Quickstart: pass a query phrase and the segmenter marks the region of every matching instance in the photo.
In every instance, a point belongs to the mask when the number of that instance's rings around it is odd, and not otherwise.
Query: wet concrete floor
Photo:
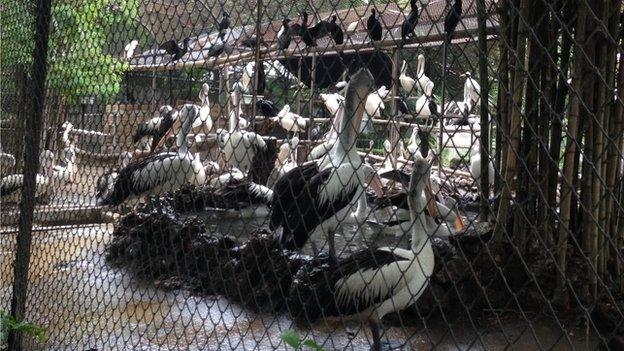
[[[368,350],[370,346],[370,334],[366,328],[356,325],[344,326],[337,323],[321,323],[312,330],[300,329],[285,315],[256,314],[248,311],[222,297],[198,297],[181,290],[167,291],[159,290],[139,281],[123,270],[109,268],[104,260],[105,246],[110,241],[113,226],[105,225],[45,229],[36,231],[34,235],[28,295],[28,320],[46,327],[49,340],[42,346],[29,339],[26,349],[35,350],[282,350],[288,349],[280,339],[280,335],[284,330],[297,329],[304,338],[312,338],[327,350]],[[556,322],[544,317],[529,314],[526,321],[519,314],[507,313],[501,317],[478,321],[454,320],[447,323],[441,319],[386,329],[388,339],[406,342],[413,350],[431,349],[444,350],[499,350],[508,348],[522,350],[547,349],[563,350],[572,349],[593,349],[598,341],[594,336],[585,337],[584,329],[569,326],[567,332],[562,332]],[[12,268],[15,235],[11,234],[0,234],[0,309],[8,310],[11,296]],[[244,228],[239,221],[223,221],[209,229],[221,232],[247,232],[255,226]],[[364,235],[362,240],[367,240],[376,234],[371,231],[370,235]],[[389,237],[381,241],[397,242],[395,237]],[[345,234],[337,240],[342,240],[351,235]]]

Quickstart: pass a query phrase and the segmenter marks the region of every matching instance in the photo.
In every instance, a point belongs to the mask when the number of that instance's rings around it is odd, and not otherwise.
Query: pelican
[[[201,106],[199,108],[199,116],[194,121],[192,126],[192,130],[196,132],[198,128],[208,133],[212,130],[213,124],[212,118],[210,112],[209,91],[210,87],[209,87],[208,83],[203,83],[199,94],[199,98],[201,102]]]
[[[289,171],[297,166],[297,163],[295,157],[295,150],[297,149],[300,138],[294,137],[289,141],[284,141],[280,147],[274,168],[269,176],[266,186],[269,188],[273,188],[278,179],[280,178]]]
[[[381,351],[380,325],[383,317],[390,313],[399,312],[415,303],[425,290],[436,265],[429,232],[424,224],[424,214],[426,203],[423,198],[423,193],[428,183],[430,168],[424,159],[417,159],[407,188],[411,222],[411,249],[403,249],[396,247],[366,248],[334,264],[322,265],[312,270],[302,269],[296,275],[289,293],[289,311],[307,322],[316,321],[321,319],[352,320],[369,323],[373,337],[373,350]]]
[[[178,116],[178,111],[168,105],[164,105],[159,110],[159,116],[153,118],[146,122],[139,124],[138,128],[133,137],[133,142],[136,143],[144,137],[149,136],[153,138],[150,150],[155,150],[161,140],[172,127]]]
[[[475,182],[480,195],[484,195],[489,198],[489,188],[485,191],[481,187],[481,160],[480,143],[478,138],[473,145],[470,150],[470,172]],[[490,158],[488,166],[488,182],[491,187],[494,181],[495,173],[494,164]]]
[[[460,76],[467,78],[464,84],[463,97],[463,101],[452,101],[446,104],[444,110],[446,115],[459,115],[460,117],[451,119],[447,121],[447,124],[460,125],[472,124],[468,117],[468,115],[472,112],[473,106],[479,102],[480,98],[480,86],[476,80],[472,78],[470,72],[466,72]]]
[[[133,40],[125,46],[124,51],[124,57],[128,60],[130,60],[134,55],[134,53],[138,45],[138,41],[137,40]]]
[[[0,175],[4,175],[5,174],[11,169],[15,166],[15,157],[11,154],[3,152],[2,146],[0,143]]]
[[[201,185],[205,183],[206,179],[204,168],[199,158],[189,152],[187,144],[187,136],[191,129],[194,121],[199,114],[197,106],[192,104],[187,104],[180,109],[178,117],[182,125],[176,137],[177,152],[166,152],[149,156],[131,163],[126,167],[108,174],[106,179],[98,182],[98,204],[103,205],[116,206],[128,199],[150,194],[159,194],[163,192],[175,190],[186,184]]]
[[[59,182],[73,182],[75,174],[76,153],[74,144],[69,144],[71,145],[67,147],[63,150],[62,161],[62,165],[54,165],[52,175],[51,173],[52,180]]]
[[[40,172],[36,174],[35,187],[35,197],[39,199],[45,196],[49,193],[51,184],[50,179],[54,162],[54,155],[52,151],[48,150],[44,150],[40,156],[41,163],[40,168]],[[21,200],[21,194],[24,184],[24,174],[13,174],[3,177],[0,181],[0,200],[4,203],[19,203]]]
[[[327,154],[333,147],[335,143],[338,138],[340,125],[341,126],[344,114],[344,104],[339,104],[338,108],[335,114],[333,119],[331,128],[324,138],[323,142],[313,148],[310,152],[308,156],[308,160],[317,160],[321,158]]]
[[[236,88],[232,94],[232,99],[236,107],[229,117],[229,131],[220,129],[217,133],[217,137],[218,143],[225,156],[226,162],[231,166],[240,169],[244,174],[248,174],[252,166],[255,157],[259,153],[267,150],[267,145],[261,136],[253,132],[245,131],[240,130],[240,126],[238,116],[239,111],[240,91]]]
[[[365,110],[367,117],[380,118],[383,110],[385,109],[385,105],[383,100],[387,98],[389,94],[389,90],[384,86],[367,96],[365,107]]]
[[[381,182],[377,176],[366,180],[366,168],[357,152],[355,144],[364,110],[365,99],[373,84],[373,78],[368,70],[360,69],[352,78],[347,88],[344,111],[344,117],[341,121],[340,133],[330,152],[320,159],[308,162],[291,170],[279,179],[275,185],[269,227],[274,230],[281,226],[283,231],[279,235],[279,242],[286,248],[302,248],[310,236],[316,234],[327,234],[331,259],[337,258],[334,243],[333,232],[337,227],[351,212],[351,203],[359,198],[365,190],[363,183],[368,183],[377,194],[382,194]]]
[[[417,88],[421,91],[428,96],[431,96],[434,88],[434,84],[432,80],[425,74],[425,68],[426,62],[424,54],[419,54],[417,60],[417,74],[416,78],[417,84]]]
[[[408,95],[411,95],[414,91],[415,93],[415,84],[416,82],[414,78],[407,76],[406,72],[407,70],[407,64],[405,60],[403,60],[399,78],[399,80],[401,87],[405,90]]]
[[[308,119],[290,111],[290,107],[287,103],[282,109],[276,116],[271,118],[274,122],[278,122],[286,131],[291,132],[297,134],[305,130],[306,126],[307,128]]]
[[[324,104],[327,109],[332,115],[336,115],[337,112],[341,104],[344,104],[344,96],[338,93],[328,93],[330,94],[321,93],[319,95]]]

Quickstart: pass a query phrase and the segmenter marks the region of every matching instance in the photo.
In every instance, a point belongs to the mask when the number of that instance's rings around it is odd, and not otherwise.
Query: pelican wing
[[[11,194],[20,189],[23,185],[23,174],[13,174],[2,178],[0,185],[0,196],[7,196]]]
[[[167,181],[167,174],[170,175],[169,168],[172,167],[170,160],[178,154],[175,153],[162,153],[152,155],[132,163],[117,172],[117,176],[114,180],[113,190],[108,193],[106,197],[99,199],[100,204],[115,206],[121,204],[124,200],[130,196],[140,194],[162,184]]]
[[[312,266],[301,269],[295,277],[290,293],[289,308],[295,316],[313,321],[324,317],[356,314],[363,311],[392,297],[394,292],[404,285],[401,273],[409,266],[410,260],[390,251],[381,249],[364,249],[342,260],[335,266],[324,266],[320,269]]]
[[[300,248],[304,246],[311,232],[320,224],[348,205],[354,197],[357,190],[357,177],[352,175],[348,179],[342,172],[336,171],[331,167],[319,171],[316,162],[309,162],[288,172],[275,183],[273,206],[274,214],[271,218],[271,225],[273,229],[280,225],[284,228],[279,241],[287,248]]]

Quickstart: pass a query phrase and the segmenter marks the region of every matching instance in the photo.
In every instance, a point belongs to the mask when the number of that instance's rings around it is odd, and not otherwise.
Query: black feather
[[[168,54],[172,56],[170,61],[176,61],[183,57],[188,51],[188,45],[190,40],[188,37],[183,40],[183,45],[181,48],[175,40],[170,40],[166,42],[161,44],[159,47],[160,50],[165,50]]]
[[[334,169],[330,168],[320,171],[316,162],[309,162],[288,172],[277,181],[274,187],[274,196],[272,206],[273,210],[270,221],[270,227],[274,229],[281,225],[283,229],[280,239],[281,244],[287,249],[302,248],[307,241],[311,232],[320,224],[348,205],[356,194],[357,187],[355,183],[349,188],[345,188],[333,202],[323,204],[319,203],[319,196],[322,188],[331,175]]]
[[[336,15],[333,15],[331,21],[327,24],[327,29],[335,43],[339,45],[344,43],[344,33],[340,26],[336,23]]]
[[[411,10],[406,19],[402,24],[401,29],[401,36],[403,41],[407,40],[407,38],[414,35],[414,30],[418,23],[419,18],[419,14],[416,2],[416,0],[410,0],[410,4]]]
[[[359,296],[341,303],[337,301],[338,289],[335,285],[342,279],[365,270],[378,269],[389,264],[400,261],[407,261],[408,259],[396,255],[388,251],[376,249],[364,249],[340,261],[335,265],[328,263],[320,265],[311,264],[300,269],[295,276],[289,293],[288,304],[288,309],[296,320],[308,323],[317,321],[322,318],[337,316],[349,316],[360,312],[391,297],[394,293],[391,288],[388,295],[373,295],[372,300],[364,300]]]
[[[377,18],[375,9],[371,9],[371,14],[369,17],[367,21],[367,28],[369,35],[373,41],[378,41],[382,39],[382,26],[380,22]]]
[[[269,176],[277,158],[278,149],[277,146],[277,141],[275,138],[265,139],[266,148],[261,148],[254,145],[255,149],[255,153],[249,173],[249,179],[253,182],[260,184],[265,184]]]
[[[444,27],[444,32],[447,40],[450,40],[461,18],[462,14],[462,0],[455,0],[455,3],[451,7],[445,18]]]
[[[173,117],[173,111],[163,116],[159,125],[156,130],[149,129],[149,121],[143,123],[139,125],[135,134],[133,137],[133,142],[136,143],[142,138],[146,136],[152,136],[153,138],[151,148],[151,150],[155,150],[155,149],[161,140],[167,133],[172,127],[174,122]]]
[[[230,27],[231,22],[229,13],[226,11],[224,11],[223,16],[218,26],[219,33],[220,32],[222,32]]]
[[[278,50],[282,50],[286,49],[290,45],[292,33],[292,29],[289,25],[290,19],[286,18],[285,18],[282,23],[283,30],[280,36],[278,36],[277,41],[277,48]]]
[[[151,155],[130,164],[124,168],[118,171],[118,176],[116,180],[112,191],[108,197],[100,199],[100,204],[104,205],[115,206],[119,205],[129,197],[133,195],[138,195],[151,189],[144,186],[144,184],[140,182],[134,182],[133,176],[135,172],[144,168],[154,162],[161,162],[167,158],[174,157],[177,153],[161,153]],[[154,185],[161,185],[166,179],[158,179]]]
[[[266,117],[276,117],[279,112],[279,111],[272,101],[264,99],[261,99],[256,102],[256,107],[260,115]]]

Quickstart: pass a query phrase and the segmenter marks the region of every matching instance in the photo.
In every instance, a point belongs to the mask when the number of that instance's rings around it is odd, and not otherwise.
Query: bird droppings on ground
[[[331,264],[322,256],[318,259],[280,248],[270,231],[258,228],[242,241],[207,228],[202,220],[194,216],[180,217],[170,199],[178,197],[201,198],[204,190],[200,188],[197,192],[186,187],[170,197],[151,202],[122,217],[115,228],[112,241],[107,248],[107,260],[112,266],[123,268],[133,273],[137,279],[146,281],[163,290],[187,290],[198,296],[222,295],[252,311],[266,313],[286,313],[305,323],[304,309],[295,310],[287,302],[292,282],[300,269],[310,270],[322,264]],[[534,258],[527,267],[522,266],[515,256],[511,245],[502,244],[492,250],[488,244],[492,232],[480,232],[482,228],[447,240],[433,238],[436,267],[429,286],[417,303],[400,314],[387,316],[386,323],[394,326],[401,322],[419,326],[423,320],[443,316],[489,316],[492,310],[515,311],[517,305],[541,313],[551,313],[542,308],[543,294],[552,294],[554,274],[553,266],[554,262],[536,249]],[[614,314],[603,312],[609,309],[603,308],[594,313],[609,328],[615,328]]]

